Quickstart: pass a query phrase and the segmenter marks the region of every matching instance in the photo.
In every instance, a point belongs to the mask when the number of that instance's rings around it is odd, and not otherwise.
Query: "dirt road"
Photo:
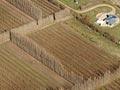
[[[107,4],[99,4],[94,6],[80,11],[81,10],[78,10],[74,9],[60,1],[61,0],[57,0],[57,2],[61,4],[71,10],[75,12],[80,14],[85,13],[100,7],[107,7],[111,8],[111,12],[108,12],[114,14],[116,13],[116,9],[111,5]]]

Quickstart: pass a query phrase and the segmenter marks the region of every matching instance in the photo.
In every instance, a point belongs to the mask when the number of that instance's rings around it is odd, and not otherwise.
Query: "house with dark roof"
[[[112,27],[119,23],[119,17],[115,15],[107,14],[109,13],[106,13],[102,14],[98,17],[97,18],[96,24],[100,25],[101,26],[107,26]]]

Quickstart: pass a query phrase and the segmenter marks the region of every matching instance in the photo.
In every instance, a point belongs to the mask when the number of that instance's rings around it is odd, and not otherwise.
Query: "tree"
[[[73,1],[76,2],[76,0]]]

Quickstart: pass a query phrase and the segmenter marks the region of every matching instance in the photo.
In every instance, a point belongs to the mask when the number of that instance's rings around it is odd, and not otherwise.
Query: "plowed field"
[[[50,76],[46,77],[42,74],[33,69],[30,65],[30,64],[25,62],[28,58],[30,61],[31,57],[15,45],[9,42],[1,45],[0,46],[0,90],[46,90],[45,88],[51,87],[55,88],[59,85],[58,84],[53,78],[50,78]]]
[[[96,77],[104,74],[107,70],[114,71],[118,68],[119,62],[118,64],[118,59],[117,59],[112,56],[107,54],[103,51],[86,42],[73,30],[68,26],[62,23],[59,23],[52,26],[42,30],[36,32],[29,35],[28,36],[34,40],[37,43],[45,48],[47,52],[51,53],[53,55],[61,60],[61,62],[67,70],[72,71],[74,71],[76,74],[84,76],[85,79],[87,79],[90,77]]]
[[[60,8],[54,5],[46,0],[31,0],[34,4],[42,10],[42,14],[44,18],[45,17],[59,11],[60,9]]]
[[[0,1],[0,33],[4,33],[2,32],[10,30],[13,28],[18,27],[31,21],[31,20],[22,14],[23,13],[18,12],[18,10],[15,10],[17,9],[12,7],[12,9],[8,4],[7,6],[4,2]]]

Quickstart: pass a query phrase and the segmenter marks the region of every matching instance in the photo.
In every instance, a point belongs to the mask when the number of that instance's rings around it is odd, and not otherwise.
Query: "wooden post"
[[[39,24],[37,19],[36,24],[38,25]]]
[[[53,17],[54,21],[56,20],[55,13],[53,13]]]

